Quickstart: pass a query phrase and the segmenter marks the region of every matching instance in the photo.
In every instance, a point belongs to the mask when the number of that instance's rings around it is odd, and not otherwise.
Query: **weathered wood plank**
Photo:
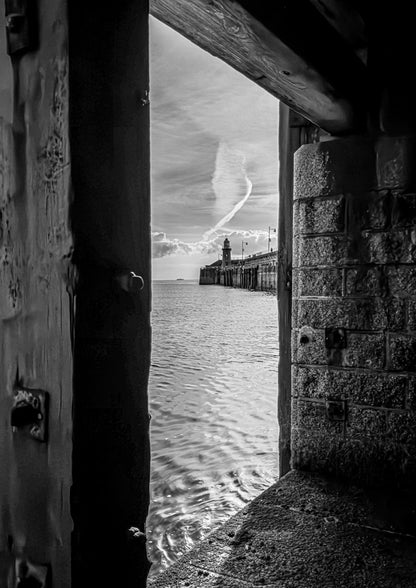
[[[72,369],[73,365],[70,333],[73,299],[68,294],[68,277],[72,270],[71,256],[73,241],[69,217],[71,193],[68,111],[68,63],[67,6],[65,0],[46,0],[37,4],[39,23],[39,50],[13,58],[11,64],[1,59],[0,78],[4,75],[3,64],[9,71],[0,84],[6,95],[14,95],[12,104],[5,105],[0,96],[0,414],[0,587],[30,584],[30,579],[16,580],[13,571],[17,560],[50,565],[54,586],[71,588],[70,570],[72,522],[69,509],[71,478]],[[27,434],[27,427],[11,427],[11,416],[15,385],[46,391],[49,395],[48,410],[43,421],[48,431],[48,442],[40,442]],[[4,51],[4,20],[0,19],[0,51]],[[12,120],[11,124],[1,120],[2,113]]]
[[[289,471],[291,463],[291,343],[292,274],[293,204],[293,159],[294,153],[305,140],[305,127],[301,127],[297,118],[292,126],[293,114],[287,106],[280,102],[279,109],[279,196],[278,219],[278,257],[277,280],[278,312],[279,346],[278,399],[279,451],[279,476],[283,475]]]
[[[294,0],[290,2],[256,3],[251,0],[236,2],[229,0],[151,0],[151,14],[167,24],[204,49],[223,60],[271,93],[304,117],[331,133],[340,134],[357,130],[364,124],[362,97],[365,90],[365,67],[352,50],[318,11],[306,0]]]

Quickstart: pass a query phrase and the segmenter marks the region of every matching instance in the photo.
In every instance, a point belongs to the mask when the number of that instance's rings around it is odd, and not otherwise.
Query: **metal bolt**
[[[149,104],[150,102],[149,94],[149,90],[145,90],[144,97],[141,98],[140,101],[141,106],[145,106]]]
[[[325,329],[325,345],[327,349],[343,349],[347,347],[347,339],[346,332],[345,328],[335,328],[331,327]]]
[[[22,27],[25,18],[23,14],[16,13],[12,13],[6,16],[6,27],[10,33],[16,33],[20,31]]]
[[[341,399],[342,400],[326,400],[325,404],[326,414],[328,420],[333,421],[345,421],[347,417],[347,405],[345,400]]]
[[[116,275],[116,280],[122,289],[130,293],[137,293],[144,289],[144,281],[142,277],[131,271],[127,273]]]
[[[137,539],[142,537],[146,538],[146,534],[139,529],[139,528],[133,526],[128,529],[128,530],[130,537]]]
[[[20,588],[46,588],[49,584],[50,577],[49,566],[41,564],[37,564],[19,557],[15,561],[15,572],[16,582],[15,586]]]
[[[14,392],[13,405],[11,411],[11,425],[14,433],[28,435],[38,441],[42,442],[46,441],[47,430],[47,404],[48,406],[47,392],[39,390],[33,390],[21,388],[17,388]]]

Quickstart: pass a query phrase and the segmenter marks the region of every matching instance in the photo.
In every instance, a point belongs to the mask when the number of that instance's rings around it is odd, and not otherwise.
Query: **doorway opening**
[[[277,302],[271,273],[276,273],[276,262],[261,266],[264,256],[276,254],[278,159],[278,101],[225,63],[211,56],[152,17],[150,21],[153,278],[152,329],[152,357],[149,388],[152,456],[151,501],[147,527],[149,557],[153,562],[152,575],[162,570],[275,481],[278,474],[277,378],[278,356]],[[200,266],[220,269],[223,263],[229,264],[221,279],[210,284],[200,284]],[[246,277],[238,283],[232,276],[229,269]]]

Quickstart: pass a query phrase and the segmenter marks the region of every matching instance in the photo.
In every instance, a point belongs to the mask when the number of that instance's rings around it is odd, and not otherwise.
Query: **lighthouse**
[[[228,239],[229,238],[225,238],[224,243],[223,250],[222,248],[223,253],[222,258],[222,267],[223,269],[227,267],[231,266],[231,250],[230,243]]]

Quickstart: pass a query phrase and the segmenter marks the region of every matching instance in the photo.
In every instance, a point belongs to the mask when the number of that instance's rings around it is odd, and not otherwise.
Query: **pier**
[[[272,250],[266,253],[257,253],[241,259],[232,259],[230,242],[226,237],[224,244],[222,258],[200,269],[199,285],[218,285],[262,291],[276,291],[277,287],[277,252]]]

